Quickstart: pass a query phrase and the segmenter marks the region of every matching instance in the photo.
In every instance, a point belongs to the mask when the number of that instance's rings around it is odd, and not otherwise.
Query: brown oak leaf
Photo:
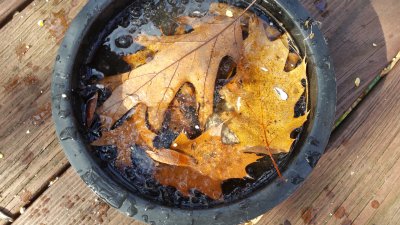
[[[238,65],[237,75],[226,85],[221,89],[220,93],[223,97],[227,105],[234,109],[220,116],[225,119],[229,119],[227,125],[237,136],[240,142],[239,144],[244,151],[249,151],[258,153],[262,152],[266,153],[266,145],[273,153],[288,152],[291,148],[291,146],[294,141],[290,136],[291,132],[295,129],[302,126],[307,119],[307,113],[297,118],[294,117],[294,108],[297,102],[306,90],[302,85],[301,79],[306,80],[306,63],[303,61],[294,69],[286,73],[284,69],[289,55],[288,42],[288,38],[285,34],[280,38],[274,41],[269,40],[265,31],[266,27],[263,21],[257,17],[251,17],[249,27],[249,36],[244,42],[244,47],[243,56]]]
[[[131,145],[140,145],[152,159],[158,162],[154,176],[161,184],[174,186],[185,195],[189,195],[189,190],[194,188],[214,199],[219,199],[222,195],[221,185],[223,181],[232,178],[243,178],[247,176],[246,166],[258,160],[261,156],[253,153],[269,154],[289,151],[294,140],[289,136],[294,129],[302,126],[307,118],[307,114],[294,118],[294,107],[301,96],[309,94],[301,81],[306,78],[306,65],[303,59],[299,65],[288,65],[288,61],[295,62],[295,57],[289,53],[288,35],[271,32],[271,27],[253,14],[247,13],[244,22],[248,24],[248,36],[244,41],[242,34],[243,21],[239,17],[245,14],[243,10],[220,4],[213,4],[210,9],[211,13],[203,18],[180,18],[180,23],[192,26],[193,32],[160,37],[141,35],[134,41],[144,46],[143,50],[124,58],[133,68],[131,72],[106,78],[101,83],[113,91],[111,97],[96,111],[100,114],[105,130],[101,138],[91,144],[96,146],[115,145],[119,151],[115,166],[121,169],[131,166]],[[224,99],[223,103],[228,111],[214,113],[214,98],[215,84],[221,60],[228,55],[237,67],[236,75],[219,90],[219,95]],[[174,125],[173,132],[181,132],[168,149],[158,149],[153,146],[154,140],[166,120],[166,115],[171,115],[170,126]],[[188,120],[180,109],[184,103],[193,108],[196,103],[196,119]],[[190,140],[187,135],[192,128],[194,121],[198,122],[199,130],[204,132],[196,138]],[[223,140],[223,126],[239,140],[227,145]],[[220,118],[223,122],[210,127],[205,123],[212,115]],[[115,129],[111,129],[112,125],[129,111],[130,115],[124,123]],[[180,92],[184,93],[186,98],[194,98],[185,103],[178,98]]]
[[[221,185],[223,181],[232,178],[242,178],[247,177],[246,166],[263,157],[255,154],[244,153],[240,147],[236,145],[226,145],[221,142],[221,132],[223,124],[220,125],[213,127],[206,131],[200,136],[193,140],[188,139],[186,135],[182,133],[175,140],[171,148],[191,156],[196,159],[196,163],[186,166],[181,165],[177,166],[163,165],[156,170],[155,177],[162,185],[170,185],[175,187],[184,194],[188,195],[190,189],[194,188],[202,192],[215,199],[221,198],[222,194]]]
[[[99,110],[100,114],[107,117],[113,122],[117,120],[136,104],[143,103],[148,107],[148,114],[149,122],[156,131],[160,128],[166,111],[170,103],[181,86],[185,83],[190,83],[195,87],[197,102],[199,106],[199,115],[200,125],[204,128],[205,121],[213,113],[213,99],[215,82],[220,60],[227,55],[238,61],[241,55],[242,35],[240,24],[236,19],[223,16],[210,15],[203,18],[187,22],[193,24],[193,31],[188,34],[158,37],[142,35],[137,38],[136,42],[155,52],[154,57],[150,61],[126,74],[119,75],[111,79],[123,83],[117,87],[110,85],[115,88],[111,96]],[[140,52],[136,54],[144,54]]]
[[[126,121],[120,126],[111,130],[104,131],[100,139],[92,142],[92,146],[107,146],[109,145],[116,146],[118,151],[117,158],[114,165],[121,170],[132,165],[131,153],[132,155],[131,146],[136,144],[142,148],[156,161],[170,165],[192,166],[196,161],[190,156],[172,150],[164,149],[157,149],[153,147],[153,141],[156,135],[156,134],[147,128],[146,121],[146,112],[147,108],[144,104],[139,104],[130,111],[130,115]]]

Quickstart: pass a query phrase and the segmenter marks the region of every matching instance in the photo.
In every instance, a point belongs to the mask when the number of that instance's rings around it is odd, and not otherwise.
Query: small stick
[[[399,61],[400,59],[400,52],[397,53],[397,54],[392,60],[387,67],[384,68],[381,73],[374,78],[367,87],[350,107],[350,108],[337,119],[333,128],[334,131],[348,116],[360,103],[377,85],[386,75],[390,73],[390,72]]]

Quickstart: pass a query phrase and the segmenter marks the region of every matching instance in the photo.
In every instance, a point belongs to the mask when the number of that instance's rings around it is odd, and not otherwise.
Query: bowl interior
[[[79,119],[81,114],[80,110],[81,102],[79,96],[72,90],[77,90],[79,82],[78,74],[82,64],[85,64],[90,57],[88,49],[94,48],[94,44],[103,38],[91,34],[107,35],[104,31],[113,19],[133,1],[128,0],[110,1],[104,0],[102,1],[90,1],[71,26],[63,43],[56,64],[53,81],[53,116],[56,123],[57,131],[65,151],[71,163],[89,186],[111,205],[132,216],[148,222],[143,215],[151,216],[155,222],[159,220],[166,224],[186,224],[187,220],[180,221],[179,217],[184,215],[195,221],[208,221],[207,214],[212,218],[217,218],[222,224],[247,220],[265,212],[289,196],[301,183],[315,165],[323,152],[330,133],[330,129],[333,122],[336,89],[329,56],[324,39],[317,28],[313,27],[314,39],[308,39],[310,30],[307,24],[312,24],[312,20],[300,5],[294,1],[282,2],[273,0],[260,2],[259,6],[266,9],[270,16],[283,23],[283,27],[288,31],[299,48],[302,54],[307,56],[307,73],[309,85],[309,96],[308,107],[310,111],[309,119],[305,125],[300,139],[296,145],[283,173],[285,180],[276,179],[242,199],[214,208],[197,210],[185,209],[173,209],[169,207],[156,204],[129,191],[129,187],[119,179],[115,179],[111,174],[104,171],[90,153],[90,148],[82,136],[83,128]],[[169,215],[169,219],[165,220],[165,212],[175,212]],[[145,210],[150,204],[152,213]],[[61,97],[63,93],[67,93],[68,98]]]

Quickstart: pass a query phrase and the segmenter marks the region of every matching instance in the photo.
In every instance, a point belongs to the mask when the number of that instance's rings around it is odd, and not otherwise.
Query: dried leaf
[[[285,71],[288,72],[289,72],[297,67],[298,64],[302,62],[302,61],[299,55],[295,53],[290,52],[288,55],[288,56],[285,67]]]
[[[87,114],[86,123],[87,127],[91,127],[92,123],[94,119],[94,115],[96,110],[98,99],[99,96],[97,92],[88,100],[86,108],[86,116]]]
[[[220,180],[214,180],[211,178],[198,172],[194,169],[190,167],[181,167],[161,164],[157,167],[154,175],[156,180],[158,180],[161,184],[175,187],[185,196],[189,196],[190,194],[189,190],[193,187],[213,199],[217,199],[221,198],[222,193],[221,182]]]
[[[115,129],[104,131],[101,138],[91,143],[94,146],[104,146],[111,145],[116,146],[118,151],[117,158],[115,163],[116,167],[123,171],[123,169],[132,165],[131,153],[132,154],[131,146],[135,144],[146,150],[150,157],[157,161],[168,164],[173,165],[192,166],[196,161],[190,156],[171,150],[163,149],[155,149],[153,146],[153,141],[156,135],[156,134],[147,128],[146,121],[146,111],[147,107],[142,104],[138,104],[131,112],[131,114],[123,124]]]
[[[106,79],[101,80],[100,83],[101,84],[106,88],[112,91],[116,88],[121,85],[127,80],[129,79],[129,73],[124,73],[124,74],[112,76],[108,76],[104,78]]]
[[[207,118],[212,114],[213,108],[213,98],[215,82],[220,60],[223,56],[230,55],[235,61],[241,57],[240,48],[242,40],[240,27],[240,23],[233,18],[229,18],[225,16],[209,16],[193,21],[193,32],[182,35],[157,37],[141,35],[135,41],[149,49],[155,49],[159,50],[151,61],[133,70],[128,74],[128,78],[123,83],[114,90],[111,96],[104,104],[100,110],[101,114],[110,117],[112,121],[116,121],[130,109],[139,103],[142,103],[148,106],[149,121],[152,127],[156,130],[160,128],[164,118],[165,113],[170,103],[181,86],[185,83],[190,82],[195,88],[197,101],[199,105],[199,119],[202,126],[204,125]],[[127,76],[124,74],[112,79],[121,80],[125,78],[117,78]]]
[[[118,152],[116,162],[116,167],[121,169],[132,165],[131,156],[131,146],[136,143],[141,144],[138,142],[147,142],[139,138],[140,134],[144,139],[148,141],[153,139],[155,135],[153,133],[145,132],[139,132],[141,128],[145,131],[146,124],[142,119],[145,114],[146,107],[143,105],[139,105],[133,109],[132,116],[120,126],[115,129],[103,132],[101,138],[91,143],[96,146],[101,146],[112,145],[117,147]]]
[[[297,67],[288,73],[284,70],[289,53],[286,34],[275,41],[270,41],[267,37],[262,21],[258,17],[253,17],[250,21],[250,35],[244,42],[245,47],[242,60],[239,62],[237,74],[232,81],[222,88],[220,92],[228,105],[235,109],[234,110],[221,116],[228,120],[227,125],[238,137],[240,141],[240,146],[245,150],[251,148],[262,149],[266,146],[279,152],[288,152],[294,140],[290,138],[291,131],[303,125],[307,118],[307,114],[294,119],[294,108],[297,102],[306,90],[302,85],[301,80],[306,78],[306,65],[304,61]],[[282,90],[285,94],[284,100],[275,90]],[[239,99],[243,104],[237,104]]]
[[[154,50],[147,48],[140,51],[135,54],[129,55],[123,57],[124,61],[128,63],[131,67],[133,69],[134,69],[142,65],[143,65],[152,60],[158,49],[154,49]]]
[[[232,178],[242,178],[247,176],[246,166],[254,162],[262,157],[254,154],[245,153],[236,145],[226,145],[221,142],[221,132],[223,124],[218,125],[220,126],[213,127],[206,131],[200,136],[193,140],[188,139],[186,135],[181,133],[175,141],[171,148],[191,156],[196,159],[196,164],[189,165],[190,169],[185,169],[185,167],[173,167],[165,165],[156,170],[156,178],[161,184],[174,186],[183,193],[189,193],[190,189],[195,188],[200,191],[215,199],[221,198],[222,194],[220,186],[223,181]],[[176,174],[185,174],[178,179],[170,176],[165,176],[167,170],[171,174],[176,178]],[[187,173],[196,174],[195,177],[186,177]],[[204,182],[213,184],[211,185],[204,185]],[[218,184],[220,188],[215,188]],[[201,180],[192,180],[201,178]]]
[[[186,82],[181,88],[174,99],[168,111],[167,112],[167,116],[169,113],[169,121],[164,120],[164,123],[169,122],[167,126],[171,130],[175,133],[179,133],[182,132],[186,134],[192,138],[197,137],[201,132],[197,114],[197,105],[194,87],[190,84]]]
[[[152,151],[149,150],[145,152],[154,160],[165,164],[177,166],[189,166],[193,167],[197,164],[196,160],[192,157],[188,155],[182,154],[178,152],[170,150],[165,149],[161,149],[157,150],[153,149]]]
[[[254,154],[243,153],[242,149],[235,145],[226,145],[222,143],[221,136],[222,124],[216,127],[212,127],[197,138],[193,140],[188,139],[185,134],[181,133],[174,142],[172,149],[177,150],[190,155],[197,160],[197,164],[193,167],[202,174],[207,176],[213,179],[222,181],[231,178],[242,178],[248,175],[245,170],[246,166],[254,162],[261,157]]]
[[[102,83],[113,91],[111,96],[98,111],[105,129],[101,138],[92,145],[115,145],[119,151],[115,166],[121,169],[131,166],[131,145],[139,145],[154,160],[160,163],[156,168],[154,176],[161,184],[174,186],[186,196],[193,187],[214,199],[219,199],[222,195],[221,185],[223,181],[232,178],[243,178],[247,176],[246,166],[263,157],[253,153],[269,154],[273,160],[271,153],[288,152],[294,140],[290,138],[290,133],[296,128],[301,127],[307,118],[307,112],[302,116],[295,117],[294,109],[298,101],[307,91],[302,82],[306,77],[306,66],[304,61],[286,71],[287,60],[293,58],[289,53],[288,36],[274,34],[274,42],[269,39],[268,27],[256,16],[239,9],[222,4],[212,4],[210,9],[211,13],[203,18],[180,18],[179,23],[190,25],[194,30],[188,33],[179,32],[175,35],[158,37],[141,35],[135,40],[137,44],[144,46],[143,50],[124,58],[133,68],[131,72],[106,78]],[[219,92],[229,110],[216,115],[213,110],[215,82],[218,75],[221,60],[227,56],[231,57],[233,65],[237,66],[237,74]],[[153,142],[163,128],[180,133],[169,149],[155,149]],[[222,134],[222,128],[239,140],[224,145]],[[222,119],[223,123],[206,128],[206,121],[211,116],[216,116]],[[130,115],[122,125],[110,131],[110,127],[131,109]],[[243,21],[249,24],[249,36],[243,41],[242,33]],[[193,127],[205,131],[195,139],[189,139]],[[227,10],[234,15],[243,15],[242,19],[226,16]],[[228,68],[229,76],[233,74],[233,68]],[[187,116],[185,111],[191,111],[191,115]],[[186,110],[189,106],[193,110]]]

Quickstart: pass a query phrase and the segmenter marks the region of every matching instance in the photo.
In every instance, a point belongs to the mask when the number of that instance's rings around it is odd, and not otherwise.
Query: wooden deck
[[[70,166],[57,140],[51,118],[50,103],[50,88],[52,67],[60,42],[69,23],[84,5],[87,0],[0,0],[0,152],[2,156],[0,160],[0,211],[10,216],[16,221],[12,224],[35,224],[40,225],[65,224],[142,224],[126,217],[99,200],[84,184]],[[396,66],[334,132],[326,153],[300,189],[286,201],[264,215],[257,224],[293,225],[298,224],[338,224],[342,225],[385,224],[400,224],[400,94],[400,66]],[[369,84],[400,50],[400,0],[325,0],[328,4],[325,12],[320,12],[314,4],[315,0],[300,0],[320,24],[330,47],[335,66],[338,86],[338,118],[352,105]],[[357,77],[361,79],[360,87],[355,87],[354,81]],[[46,21],[43,27],[37,25],[40,20]],[[0,224],[8,224],[3,219]]]

